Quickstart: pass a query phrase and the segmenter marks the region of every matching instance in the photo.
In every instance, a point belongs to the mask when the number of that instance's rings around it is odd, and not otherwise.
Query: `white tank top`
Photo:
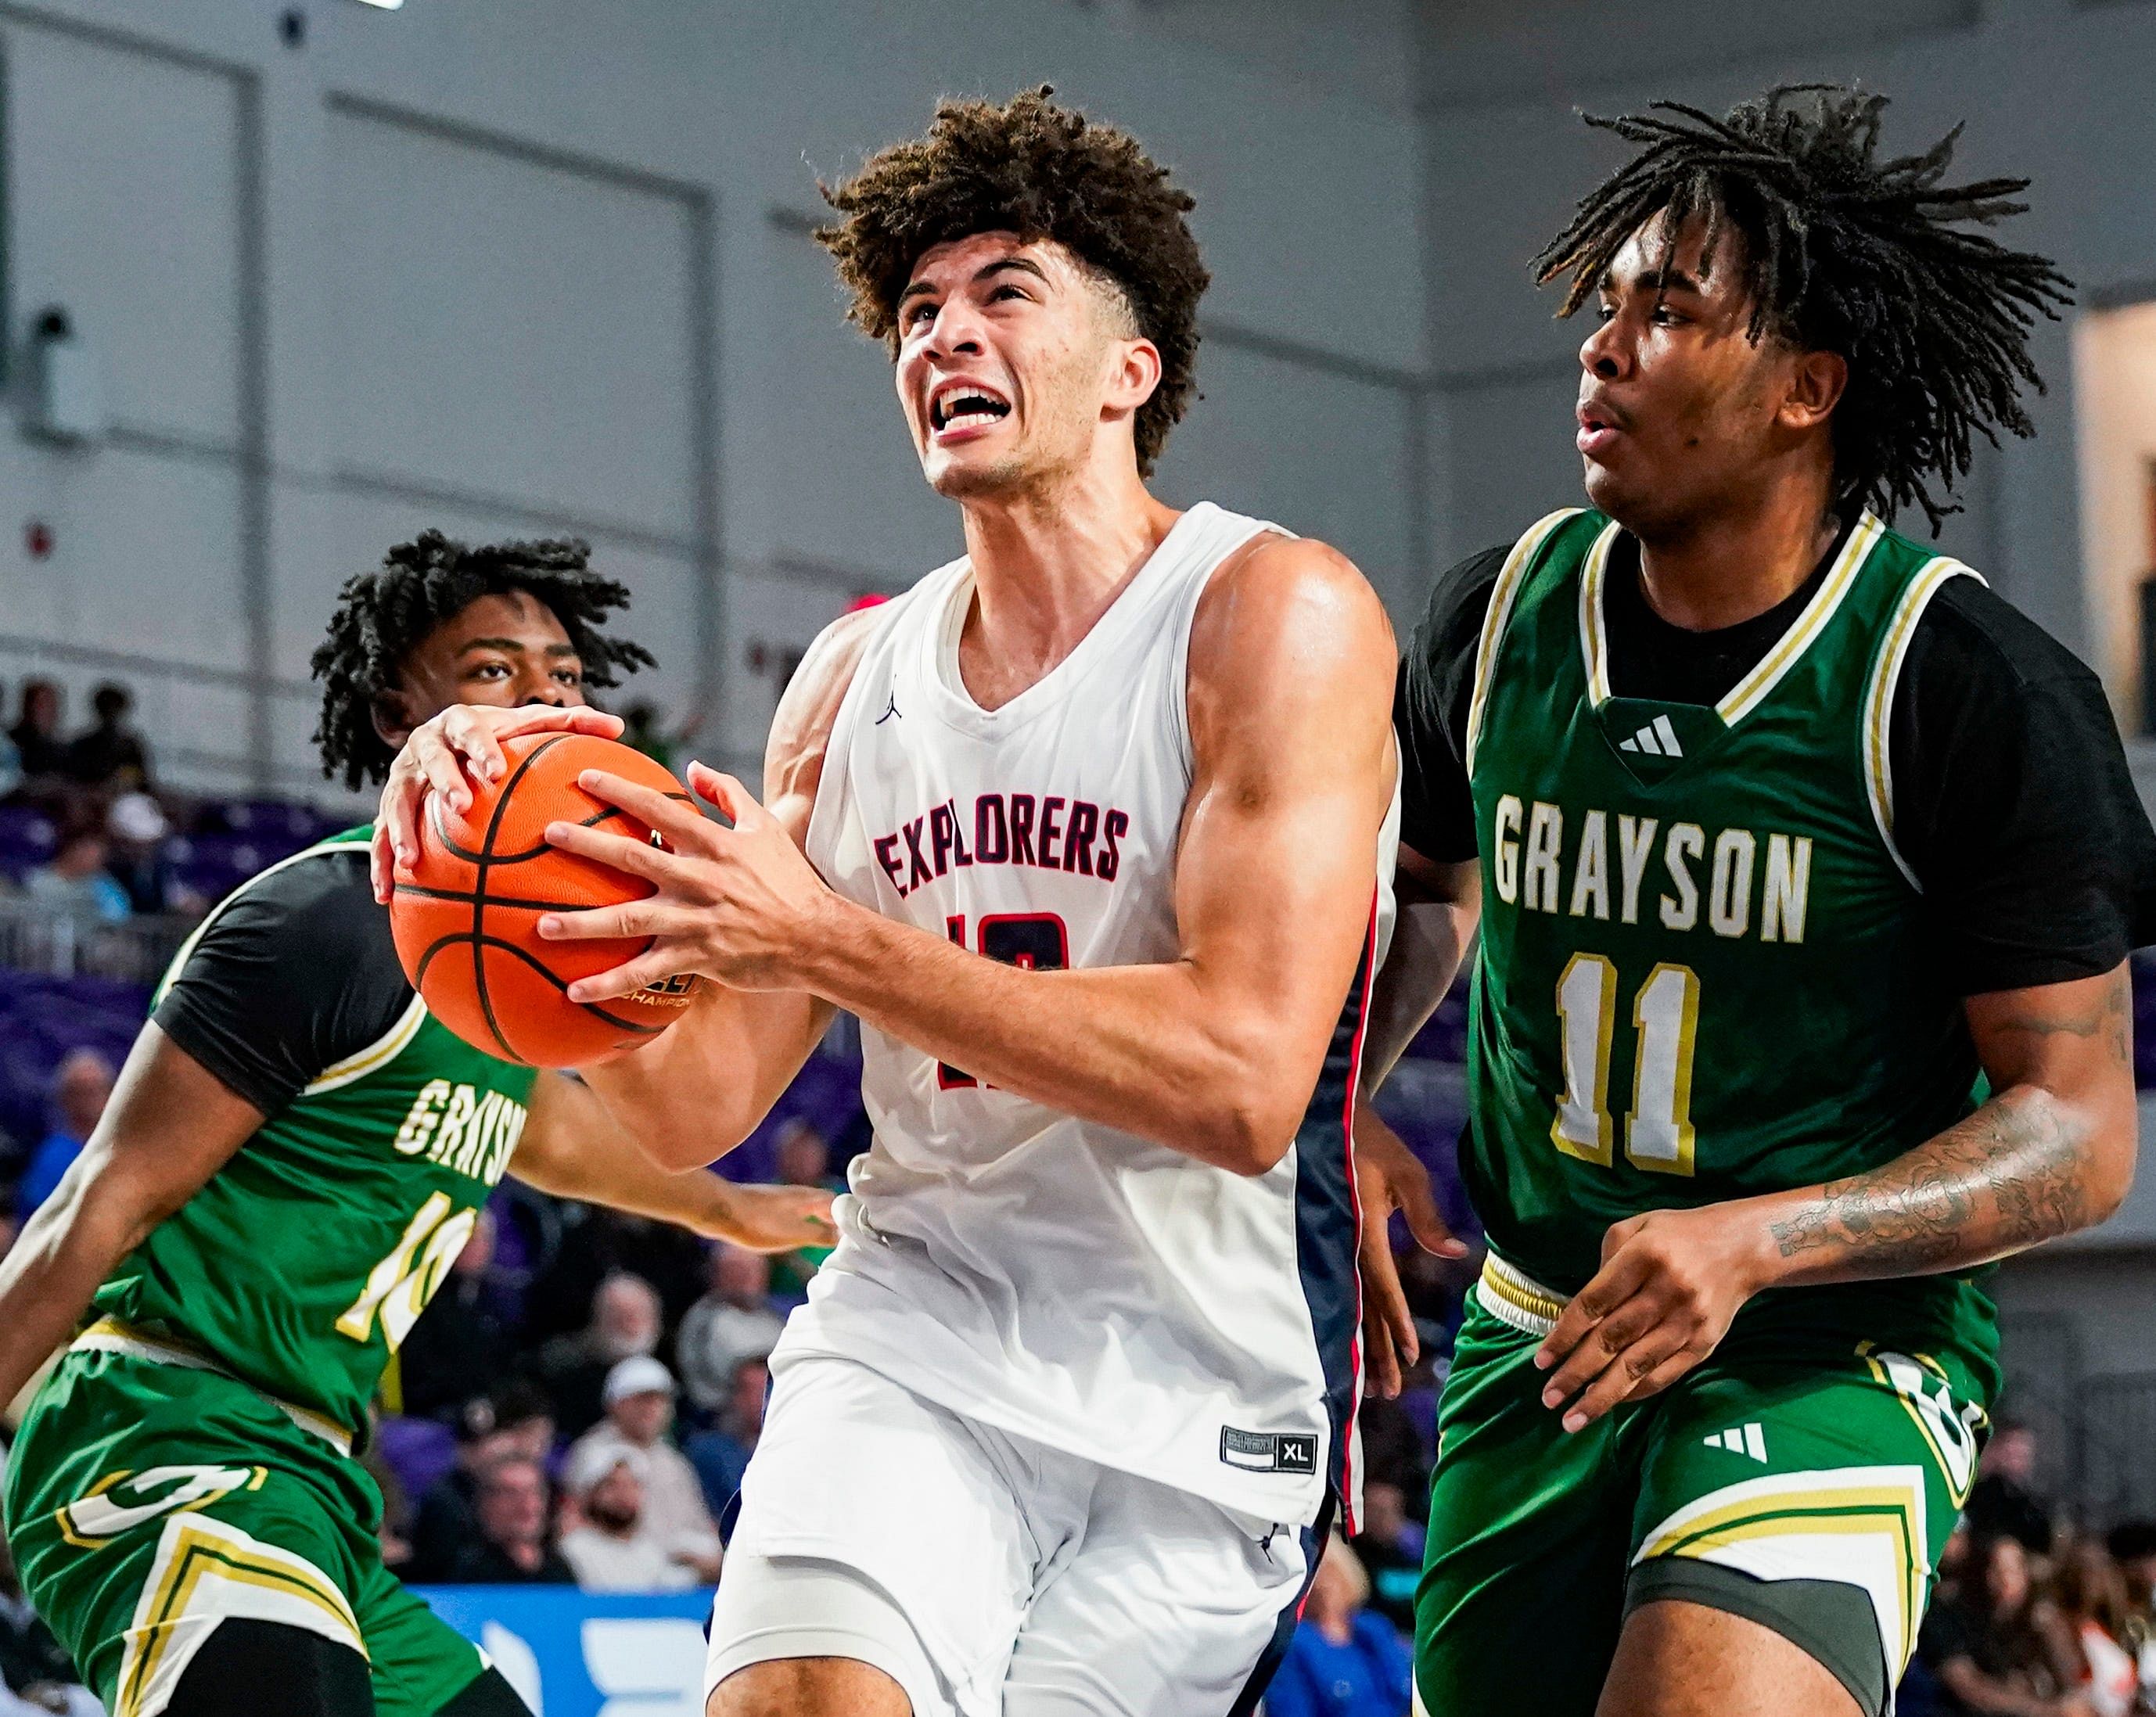
[[[1382,835],[1372,930],[1302,1130],[1283,1161],[1264,1176],[1240,1176],[1140,1138],[993,1089],[873,1028],[865,1028],[863,1095],[875,1135],[837,1204],[842,1240],[789,1323],[773,1362],[837,1355],[872,1367],[937,1404],[1003,1430],[1286,1524],[1313,1520],[1330,1482],[1353,1499],[1353,1414],[1361,1391],[1354,1196],[1348,1118],[1368,976],[1389,930],[1397,803]],[[1268,525],[1203,504],[1187,512],[1075,648],[1040,681],[994,711],[973,703],[958,672],[958,640],[974,594],[969,563],[952,562],[880,610],[835,722],[808,835],[808,856],[840,894],[990,956],[1037,967],[1163,963],[1178,957],[1173,869],[1193,771],[1184,700],[1191,619],[1212,570]]]

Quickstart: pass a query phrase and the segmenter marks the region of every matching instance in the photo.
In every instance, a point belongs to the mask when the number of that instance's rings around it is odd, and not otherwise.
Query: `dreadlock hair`
[[[344,584],[326,640],[311,656],[312,674],[323,683],[321,713],[314,736],[326,776],[341,776],[349,789],[384,779],[395,753],[377,731],[374,719],[401,683],[404,661],[432,630],[483,596],[528,594],[554,614],[581,659],[586,684],[603,688],[617,684],[617,670],[632,672],[654,659],[642,646],[603,633],[607,618],[631,602],[626,585],[590,571],[588,544],[569,538],[470,546],[432,530],[389,550],[378,569],[355,575]]]
[[[2024,211],[2027,179],[1999,177],[1953,187],[1942,182],[1962,128],[1958,126],[1923,154],[1881,159],[1878,143],[1886,97],[1833,85],[1789,85],[1738,105],[1722,119],[1677,102],[1655,102],[1647,114],[1585,120],[1644,148],[1580,202],[1572,222],[1533,260],[1537,283],[1572,276],[1558,315],[1569,316],[1588,299],[1625,242],[1659,213],[1665,265],[1686,221],[1705,221],[1704,267],[1733,231],[1740,241],[1742,282],[1752,304],[1749,338],[1773,336],[1802,349],[1836,352],[1847,361],[1850,378],[1832,421],[1837,511],[1870,506],[1890,520],[1901,505],[1920,505],[1934,530],[1954,507],[1947,498],[1969,466],[1973,430],[1997,445],[1997,429],[2030,435],[2019,390],[2045,387],[2027,352],[2033,320],[2071,301],[2071,284],[2045,256],[2009,249],[1968,224],[1988,226]]]
[[[1138,469],[1150,476],[1169,431],[1183,415],[1193,393],[1198,333],[1195,308],[1210,279],[1184,218],[1195,204],[1128,133],[1051,102],[1052,86],[1044,85],[999,105],[978,100],[943,101],[926,136],[891,145],[868,159],[855,176],[834,186],[819,185],[826,202],[844,218],[814,235],[832,254],[852,299],[848,317],[896,355],[900,340],[896,301],[920,256],[933,246],[984,232],[1012,231],[1024,243],[1053,239],[1114,287],[1127,305],[1137,331],[1159,348],[1163,366],[1159,385],[1134,417]]]

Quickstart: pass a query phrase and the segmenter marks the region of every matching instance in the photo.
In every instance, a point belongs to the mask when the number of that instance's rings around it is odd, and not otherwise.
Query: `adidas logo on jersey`
[[[1707,1435],[1703,1440],[1705,1446],[1747,1456],[1763,1465],[1768,1461],[1762,1425],[1754,1422]]]
[[[1680,758],[1684,755],[1676,734],[1667,715],[1664,714],[1620,743],[1618,749],[1621,751]]]

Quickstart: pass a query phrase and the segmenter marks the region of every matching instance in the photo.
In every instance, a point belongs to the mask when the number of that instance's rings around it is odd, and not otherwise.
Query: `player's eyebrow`
[[[525,641],[510,637],[489,636],[470,638],[460,647],[458,653],[460,656],[475,649],[490,649],[513,653],[521,653],[528,648]],[[541,653],[550,657],[575,656],[578,653],[573,644],[564,642],[546,644]]]
[[[1026,271],[1048,284],[1048,276],[1040,265],[1029,259],[1020,256],[1005,256],[984,264],[973,277],[973,284],[979,284],[1005,270]],[[921,278],[911,282],[902,291],[897,301],[897,306],[902,306],[914,297],[934,292],[937,289],[932,282]]]

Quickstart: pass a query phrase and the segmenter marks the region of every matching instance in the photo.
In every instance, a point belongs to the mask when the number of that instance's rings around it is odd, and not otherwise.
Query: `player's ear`
[[[1825,422],[1836,406],[1846,388],[1849,372],[1846,360],[1836,352],[1814,350],[1800,351],[1794,355],[1794,366],[1781,412],[1782,419],[1793,428],[1810,429]]]
[[[1117,340],[1111,345],[1112,364],[1106,404],[1111,410],[1134,413],[1149,399],[1160,383],[1163,362],[1158,347],[1149,340],[1142,338]]]

